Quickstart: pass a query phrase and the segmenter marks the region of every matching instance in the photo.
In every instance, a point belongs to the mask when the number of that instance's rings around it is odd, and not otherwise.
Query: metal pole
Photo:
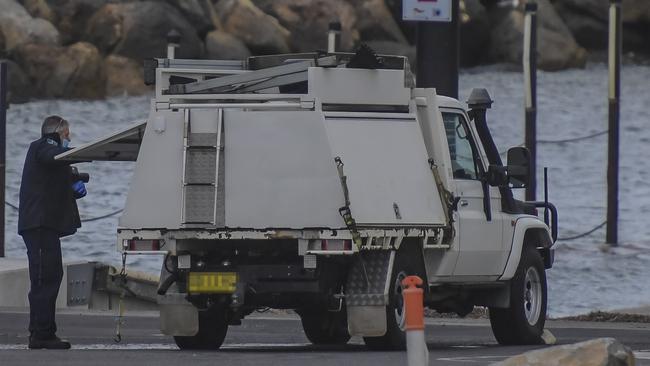
[[[452,0],[452,22],[417,22],[417,40],[416,44],[417,56],[417,78],[416,83],[418,88],[437,88],[437,94],[452,97],[458,99],[459,51],[460,36],[459,19],[459,0]]]
[[[607,173],[608,193],[606,243],[615,246],[618,244],[618,186],[619,164],[619,126],[620,104],[620,76],[622,44],[621,0],[610,0],[609,17],[609,40],[608,45],[609,85],[608,100],[609,98],[608,127],[609,131],[608,136],[608,168]]]
[[[536,89],[537,85],[537,13],[537,4],[534,2],[526,2],[525,9],[523,63],[525,90],[525,145],[529,149],[531,158],[530,177],[529,184],[526,188],[525,196],[527,201],[536,201],[536,188],[537,184],[536,171],[537,154],[536,119],[537,97]]]
[[[8,93],[8,76],[7,63],[3,61],[0,61],[0,201],[1,205],[0,210],[0,257],[5,257],[5,180],[6,158],[6,111],[8,107],[7,95]]]
[[[330,22],[328,32],[328,40],[327,53],[333,53],[340,50],[340,43],[341,33],[342,27],[340,22]]]
[[[167,59],[175,59],[175,51],[180,45],[181,38],[181,34],[175,29],[172,29],[167,35]]]

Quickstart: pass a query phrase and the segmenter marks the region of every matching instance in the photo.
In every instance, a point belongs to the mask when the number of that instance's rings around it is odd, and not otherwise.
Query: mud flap
[[[350,272],[346,285],[346,302],[348,322],[348,328],[350,335],[369,336],[381,336],[385,334],[387,329],[386,310],[389,300],[388,291],[389,293],[391,275],[396,251],[377,250],[360,252]]]
[[[199,329],[198,311],[196,307],[185,299],[185,294],[167,294],[158,297],[158,301],[160,313],[160,322],[161,332],[166,335],[177,336],[193,336],[197,334]]]

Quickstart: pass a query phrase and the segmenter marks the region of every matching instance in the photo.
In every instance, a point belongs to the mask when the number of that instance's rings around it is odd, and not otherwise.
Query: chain
[[[455,235],[455,230],[453,225],[454,221],[453,214],[457,209],[460,197],[455,197],[453,193],[446,189],[442,181],[439,173],[438,168],[433,159],[429,159],[429,164],[435,180],[442,202],[446,205],[447,209],[445,212],[446,219],[448,224],[448,229],[449,237],[445,239],[450,243]]]
[[[120,285],[122,288],[118,305],[118,314],[115,320],[116,324],[116,328],[114,340],[116,343],[120,343],[122,339],[121,332],[121,327],[125,322],[123,318],[124,312],[124,297],[125,299],[127,277],[126,274],[126,262],[127,254],[126,250],[123,250],[122,255],[122,267],[119,276]]]

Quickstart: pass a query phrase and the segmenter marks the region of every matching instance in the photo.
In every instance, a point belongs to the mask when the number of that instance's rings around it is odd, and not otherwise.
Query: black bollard
[[[608,192],[607,215],[606,243],[613,246],[618,245],[618,187],[619,165],[619,126],[620,104],[620,76],[622,44],[621,0],[610,0],[609,17],[608,66],[609,71],[608,112],[608,163],[607,176]]]

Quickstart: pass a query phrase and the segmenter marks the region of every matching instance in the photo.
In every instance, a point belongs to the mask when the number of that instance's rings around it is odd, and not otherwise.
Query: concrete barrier
[[[127,310],[158,310],[156,290],[158,285],[158,276],[132,271],[127,272],[126,282],[123,287],[117,270],[113,267],[103,263],[79,261],[64,261],[64,274],[56,305],[58,309],[82,309],[102,311],[108,311],[117,309],[121,293],[125,290],[124,304]],[[27,259],[20,259],[0,258],[0,307],[7,308],[29,308],[28,294],[30,285]]]

